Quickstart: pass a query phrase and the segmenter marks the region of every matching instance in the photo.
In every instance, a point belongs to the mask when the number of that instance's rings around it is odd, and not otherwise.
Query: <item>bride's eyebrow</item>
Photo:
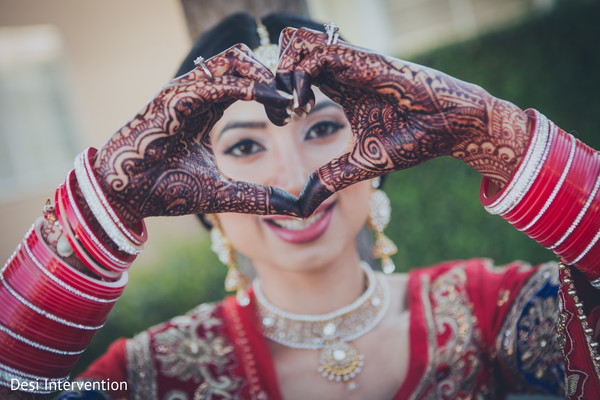
[[[259,121],[233,121],[226,124],[218,134],[217,139],[221,137],[227,130],[242,128],[249,129],[267,129],[267,123]]]
[[[331,100],[327,100],[316,103],[310,112],[315,112],[322,109],[330,107],[335,107],[341,109],[343,109],[340,105]]]

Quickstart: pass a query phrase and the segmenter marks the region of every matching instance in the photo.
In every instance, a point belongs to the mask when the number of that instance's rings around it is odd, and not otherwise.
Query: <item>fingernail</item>
[[[312,109],[312,105],[309,103],[307,103],[304,107],[304,111],[308,114],[311,110]]]
[[[276,90],[279,95],[289,100],[292,100],[293,98],[294,97],[290,94],[282,90]]]
[[[299,107],[299,102],[298,95],[296,89],[293,89],[293,109],[298,109]]]
[[[268,190],[271,211],[272,211],[278,214],[290,215],[292,216],[299,217],[301,213],[298,200],[296,197],[280,189],[273,187],[269,187]]]
[[[292,117],[291,116],[293,112],[292,108],[289,106],[287,106],[286,109],[286,111],[288,115],[288,117]]]
[[[301,119],[303,119],[309,114],[306,112],[302,109],[300,109],[300,110],[296,112],[296,115]]]
[[[292,118],[290,117],[286,117],[288,118],[284,119],[284,123],[287,124],[291,123],[292,122]]]

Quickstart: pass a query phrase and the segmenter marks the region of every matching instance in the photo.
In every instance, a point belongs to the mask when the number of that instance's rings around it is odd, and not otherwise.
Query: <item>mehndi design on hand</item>
[[[354,132],[354,141],[350,150],[313,173],[304,188],[300,199],[302,215],[310,215],[315,208],[332,193],[356,182],[413,166],[439,156],[450,156],[460,159],[478,170],[500,186],[508,181],[524,153],[528,140],[526,114],[516,106],[495,98],[478,86],[461,81],[435,70],[389,57],[353,46],[340,40],[335,44],[327,45],[327,35],[307,29],[286,28],[282,33],[280,62],[276,78],[278,86],[284,90],[297,93],[300,109],[313,101],[311,84],[318,86],[324,93],[343,107]]]
[[[128,123],[115,133],[99,151],[94,163],[94,170],[111,204],[129,225],[148,216],[180,215],[194,213],[239,212],[260,214],[293,212],[297,199],[280,189],[242,182],[234,182],[221,175],[217,167],[208,133],[229,105],[238,100],[255,100],[261,102],[272,116],[281,117],[290,102],[289,97],[276,92],[272,73],[254,59],[250,50],[245,45],[237,45],[210,59],[187,74],[172,80]],[[207,76],[207,68],[213,76]]]

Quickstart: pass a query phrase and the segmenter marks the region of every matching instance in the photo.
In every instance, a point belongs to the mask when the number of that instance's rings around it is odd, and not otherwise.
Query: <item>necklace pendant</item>
[[[360,354],[355,347],[343,341],[337,340],[332,342],[327,343],[321,352],[320,365],[318,369],[322,376],[332,381],[347,382],[349,391],[353,390],[357,387],[353,379],[362,369],[364,362],[364,355]]]

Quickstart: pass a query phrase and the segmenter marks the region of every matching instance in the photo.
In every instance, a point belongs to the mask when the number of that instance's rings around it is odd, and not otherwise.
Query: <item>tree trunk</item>
[[[308,9],[306,0],[197,0],[181,0],[190,36],[194,41],[210,28],[226,16],[236,12],[244,11],[254,15],[260,17],[272,12],[287,12],[301,15],[308,16]]]

